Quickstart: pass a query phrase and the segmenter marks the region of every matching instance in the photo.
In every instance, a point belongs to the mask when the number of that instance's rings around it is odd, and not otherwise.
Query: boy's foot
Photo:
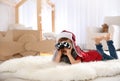
[[[104,38],[104,36],[98,36],[100,37],[96,37],[94,38],[95,44],[100,44],[101,40],[105,39]]]
[[[107,33],[104,37],[104,38],[106,41],[110,40],[110,33]]]

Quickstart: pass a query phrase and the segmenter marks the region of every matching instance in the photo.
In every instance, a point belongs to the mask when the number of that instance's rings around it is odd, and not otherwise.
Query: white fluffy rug
[[[25,57],[16,59],[12,59],[4,62],[0,64],[0,81],[72,81],[70,80],[78,81],[76,80],[83,81],[116,81],[120,81],[120,59],[116,60],[106,61],[92,62],[86,63],[82,63],[71,65],[60,63],[58,63],[58,64],[51,61],[52,57],[53,56],[27,56],[29,57]]]

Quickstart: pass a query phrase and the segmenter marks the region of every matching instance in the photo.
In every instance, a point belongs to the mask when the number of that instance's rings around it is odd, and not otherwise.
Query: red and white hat
[[[62,38],[67,38],[71,40],[72,42],[73,47],[76,51],[76,45],[75,41],[76,43],[76,38],[74,34],[72,32],[65,30],[63,30],[57,37],[57,41]]]
[[[75,36],[72,32],[64,30],[57,36],[57,41],[62,38],[67,38],[71,40],[71,41],[75,43],[76,39],[75,40]]]

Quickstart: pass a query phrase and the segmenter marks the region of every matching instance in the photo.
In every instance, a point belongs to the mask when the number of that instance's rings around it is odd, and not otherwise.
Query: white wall
[[[15,11],[14,7],[7,5],[3,3],[0,3],[0,31],[4,31],[8,30],[8,25],[10,24],[14,24],[15,22]]]

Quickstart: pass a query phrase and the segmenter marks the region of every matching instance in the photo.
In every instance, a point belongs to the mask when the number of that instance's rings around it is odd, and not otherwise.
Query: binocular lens
[[[54,46],[58,49],[61,49],[66,48],[70,49],[71,47],[69,43],[65,42],[62,42],[58,43]]]

